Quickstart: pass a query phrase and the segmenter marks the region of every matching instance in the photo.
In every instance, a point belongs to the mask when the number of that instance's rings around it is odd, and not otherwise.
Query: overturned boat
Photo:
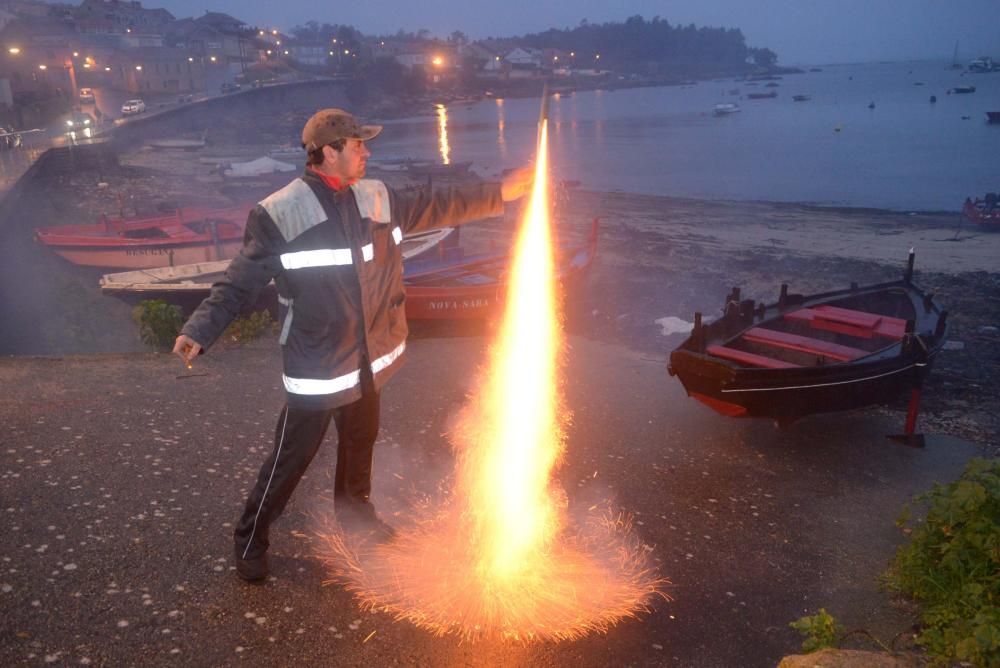
[[[727,297],[722,318],[707,324],[697,312],[692,335],[670,354],[669,373],[678,377],[689,395],[724,415],[773,418],[783,424],[813,413],[845,410],[892,402],[910,392],[911,408],[907,421],[907,436],[913,436],[920,388],[947,336],[947,314],[933,298],[912,283],[913,252],[902,280],[861,287],[854,285],[846,289],[809,296],[790,294],[784,284],[777,302],[769,305],[741,299],[738,287]]]

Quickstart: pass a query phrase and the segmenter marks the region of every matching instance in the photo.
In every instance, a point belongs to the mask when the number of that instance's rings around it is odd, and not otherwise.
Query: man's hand
[[[512,201],[520,198],[530,192],[534,178],[534,170],[528,167],[514,169],[506,175],[501,184],[501,195],[504,202]]]
[[[184,362],[186,367],[190,369],[192,365],[192,360],[197,357],[202,348],[201,345],[189,337],[183,334],[177,337],[173,350],[173,353],[179,356]]]

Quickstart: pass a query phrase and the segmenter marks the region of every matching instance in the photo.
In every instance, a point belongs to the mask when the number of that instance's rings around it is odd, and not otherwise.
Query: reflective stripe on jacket
[[[181,331],[208,348],[243,307],[256,301],[258,293],[273,277],[278,289],[285,386],[289,406],[300,408],[332,408],[356,401],[361,396],[360,375],[364,364],[370,367],[377,390],[381,388],[403,363],[407,330],[404,305],[401,246],[403,235],[502,214],[499,184],[479,184],[431,192],[398,193],[377,180],[363,180],[342,191],[333,191],[308,169],[303,175],[259,203],[248,216],[243,249]]]

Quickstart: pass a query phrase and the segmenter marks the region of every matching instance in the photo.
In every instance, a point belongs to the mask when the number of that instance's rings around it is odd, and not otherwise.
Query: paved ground
[[[342,588],[322,585],[326,575],[310,553],[311,516],[324,513],[331,486],[331,447],[324,448],[272,537],[272,579],[262,586],[245,586],[230,569],[231,525],[268,446],[280,400],[280,364],[272,341],[204,356],[191,373],[164,354],[0,359],[0,434],[0,510],[5,541],[0,549],[0,665],[95,665],[500,666],[772,666],[800,642],[787,623],[824,606],[849,627],[865,626],[887,639],[910,623],[877,587],[877,579],[900,540],[893,522],[904,502],[936,481],[953,479],[976,449],[958,440],[930,434],[924,451],[889,445],[882,435],[899,430],[899,414],[878,412],[806,419],[781,432],[766,423],[721,419],[686,397],[679,383],[666,375],[663,361],[622,347],[573,337],[568,362],[567,403],[575,415],[561,477],[572,502],[614,496],[621,507],[636,513],[638,533],[653,550],[674,600],[603,635],[557,644],[463,643],[436,637],[378,613],[362,613]],[[409,364],[384,395],[384,427],[377,451],[376,500],[385,511],[396,506],[399,491],[432,487],[451,464],[442,431],[463,400],[467,383],[483,352],[483,338],[411,339]]]

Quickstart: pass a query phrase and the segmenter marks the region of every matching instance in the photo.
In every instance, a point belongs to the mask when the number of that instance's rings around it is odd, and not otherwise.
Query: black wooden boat
[[[845,410],[892,402],[911,391],[911,408],[905,435],[913,437],[920,387],[947,336],[947,314],[933,298],[912,283],[913,255],[911,251],[904,279],[860,288],[855,283],[851,288],[808,296],[790,294],[784,284],[778,302],[770,305],[741,299],[738,287],[727,298],[722,318],[707,324],[697,312],[693,332],[671,355],[668,371],[679,378],[689,395],[724,415],[772,418],[783,424],[813,413]]]

